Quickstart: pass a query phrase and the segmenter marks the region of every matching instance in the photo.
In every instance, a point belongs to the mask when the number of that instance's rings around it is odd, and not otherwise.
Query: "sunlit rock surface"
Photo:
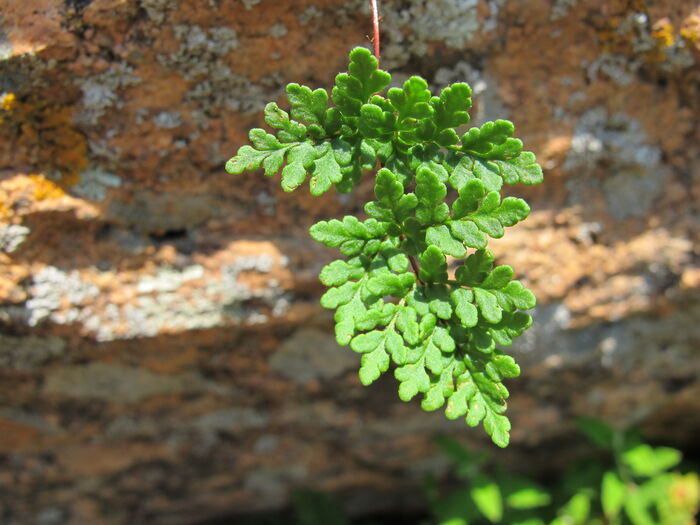
[[[391,376],[363,389],[354,373],[358,357],[332,341],[332,315],[319,309],[317,272],[334,254],[310,241],[306,230],[316,220],[359,212],[373,185],[368,177],[353,196],[284,194],[275,180],[256,175],[229,176],[222,170],[270,100],[280,101],[287,81],[329,88],[353,45],[368,45],[369,15],[365,1],[177,0],[1,0],[0,9],[0,479],[3,524],[188,524],[211,517],[283,506],[292,488],[309,485],[338,494],[352,513],[415,505],[423,477],[446,469],[430,438],[439,431],[457,436],[474,447],[490,447],[483,433],[398,400]],[[512,447],[498,455],[515,468],[557,467],[577,453],[573,417],[592,414],[619,425],[640,424],[651,438],[684,447],[696,445],[700,424],[700,227],[700,4],[686,0],[660,2],[583,0],[524,2],[497,0],[381,1],[383,65],[400,80],[419,73],[436,88],[457,80],[472,83],[475,94],[474,122],[506,116],[547,170],[542,187],[512,189],[529,200],[534,213],[492,248],[539,296],[534,327],[512,347],[524,376],[511,382]]]

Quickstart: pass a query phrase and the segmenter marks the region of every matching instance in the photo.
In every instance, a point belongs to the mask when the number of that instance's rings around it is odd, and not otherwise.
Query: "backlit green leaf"
[[[243,145],[225,167],[232,174],[261,169],[268,177],[280,174],[282,190],[291,192],[309,181],[310,194],[318,196],[334,188],[341,193],[351,192],[365,177],[374,177],[374,200],[364,204],[329,196],[313,212],[319,215],[336,205],[364,210],[369,218],[364,221],[353,215],[319,221],[309,229],[311,237],[345,256],[322,267],[319,278],[328,288],[321,298],[321,306],[334,310],[336,341],[362,354],[359,375],[362,384],[370,385],[394,363],[401,399],[408,400],[420,393],[423,410],[445,409],[447,418],[463,417],[469,426],[481,425],[499,447],[508,444],[510,424],[505,414],[508,391],[502,381],[519,375],[520,367],[496,345],[507,347],[532,324],[532,317],[521,311],[535,307],[535,296],[519,282],[510,266],[494,266],[495,255],[486,249],[490,237],[498,238],[530,213],[527,203],[514,197],[500,198],[503,183],[537,184],[543,176],[533,154],[523,151],[523,143],[513,136],[513,124],[500,119],[459,134],[456,129],[468,122],[472,91],[466,83],[452,84],[434,96],[427,82],[416,75],[384,93],[391,81],[389,73],[379,70],[377,59],[365,48],[352,49],[347,73],[338,73],[330,98],[327,92],[293,83],[286,87],[289,113],[272,102],[265,107],[264,119],[268,129],[253,128],[249,134],[250,145]],[[471,506],[470,523],[481,513],[492,521],[506,520],[503,506],[484,485]],[[661,449],[649,460],[660,473],[672,463]],[[525,506],[529,492],[506,493],[513,506]],[[324,260],[324,252],[320,251],[309,260]],[[631,446],[629,462],[637,464]]]

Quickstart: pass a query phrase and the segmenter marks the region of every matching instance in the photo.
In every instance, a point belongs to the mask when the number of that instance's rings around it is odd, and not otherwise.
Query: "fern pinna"
[[[225,166],[232,175],[262,168],[268,177],[281,170],[282,189],[292,191],[309,179],[310,193],[320,196],[334,185],[339,192],[350,192],[366,171],[376,171],[374,199],[363,207],[369,218],[362,220],[354,216],[318,222],[309,229],[314,240],[338,249],[344,257],[324,266],[319,278],[329,288],[320,300],[323,307],[335,310],[335,332],[338,343],[362,354],[359,377],[364,386],[372,383],[394,363],[400,398],[406,402],[422,392],[422,408],[431,411],[446,405],[445,413],[450,420],[464,416],[471,427],[482,422],[487,433],[501,448],[509,443],[510,422],[504,414],[508,392],[502,380],[520,375],[515,360],[496,346],[507,346],[533,323],[531,317],[522,311],[535,307],[535,295],[515,279],[511,266],[494,264],[494,254],[487,249],[488,238],[502,238],[505,228],[525,219],[531,210],[523,199],[499,195],[503,184],[539,184],[544,176],[533,154],[522,150],[522,142],[513,137],[514,125],[502,119],[470,129],[460,137],[455,129],[468,123],[472,92],[466,83],[455,83],[433,96],[425,80],[415,76],[383,94],[391,81],[390,74],[379,69],[377,59],[364,47],[351,51],[348,72],[337,75],[330,108],[328,92],[291,83],[286,90],[291,109],[289,114],[272,102],[265,108],[265,121],[275,133],[252,128],[249,141]],[[448,198],[448,186],[455,190],[456,198]],[[455,271],[448,271],[448,258]]]

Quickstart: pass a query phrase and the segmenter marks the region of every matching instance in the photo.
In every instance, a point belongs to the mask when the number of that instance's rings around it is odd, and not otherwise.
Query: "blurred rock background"
[[[356,379],[357,356],[333,343],[331,316],[318,306],[317,272],[334,254],[310,240],[306,231],[315,220],[359,212],[372,189],[369,177],[355,195],[311,198],[306,190],[286,195],[275,180],[253,175],[231,177],[222,170],[271,99],[283,104],[283,86],[291,81],[329,88],[353,46],[366,44],[371,29],[367,2],[356,0],[0,0],[0,521],[6,524],[192,524],[212,517],[283,507],[291,489],[306,485],[338,495],[352,513],[420,506],[415,494],[426,472],[440,474],[446,466],[430,438],[438,432],[454,435],[476,449],[490,447],[483,433],[398,400],[391,376],[366,389]],[[531,472],[558,468],[578,453],[574,416],[597,416],[620,425],[642,425],[648,438],[697,452],[700,414],[700,4],[690,0],[383,0],[382,65],[400,80],[419,73],[437,88],[456,81],[469,81],[475,92],[474,122],[508,117],[547,170],[542,187],[512,189],[531,203],[532,217],[493,248],[539,296],[535,325],[513,349],[524,375],[511,383],[512,446],[497,455],[513,468]]]

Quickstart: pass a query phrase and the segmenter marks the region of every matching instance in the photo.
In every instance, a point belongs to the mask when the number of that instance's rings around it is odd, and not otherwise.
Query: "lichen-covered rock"
[[[310,223],[358,211],[372,187],[367,179],[355,195],[284,193],[275,180],[250,175],[233,178],[222,171],[269,100],[280,101],[287,81],[329,88],[353,45],[368,45],[369,15],[365,0],[278,2],[266,0],[4,0],[0,2],[0,450],[1,522],[9,524],[190,524],[214,516],[284,506],[291,489],[310,484],[339,494],[352,512],[419,504],[415,496],[424,474],[445,471],[430,438],[439,431],[484,447],[481,434],[397,400],[391,378],[362,389],[353,370],[358,356],[333,344],[330,317],[318,307],[318,270],[332,255],[307,238]],[[475,91],[474,122],[509,117],[546,168],[545,185],[524,190],[534,212],[495,247],[539,296],[534,327],[513,348],[524,375],[511,383],[512,446],[498,456],[519,469],[561,465],[576,454],[572,417],[585,414],[644,427],[651,438],[684,447],[700,433],[700,331],[700,218],[700,5],[689,1],[557,0],[524,3],[499,0],[386,0],[382,2],[382,65],[400,79],[420,73],[436,88],[455,81],[470,81]]]

